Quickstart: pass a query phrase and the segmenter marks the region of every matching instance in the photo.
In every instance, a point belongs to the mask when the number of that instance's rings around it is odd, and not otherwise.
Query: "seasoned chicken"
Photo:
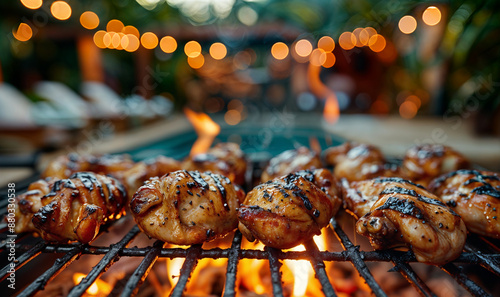
[[[160,178],[152,178],[140,187],[132,199],[130,207],[135,220],[142,231],[149,236],[169,243],[183,245],[199,244],[225,235],[237,228],[237,212],[240,203],[244,198],[244,193],[239,186],[232,184],[228,177],[209,172],[201,173],[194,171],[179,170],[167,174]]]
[[[32,232],[37,232],[37,230],[32,222],[33,213],[34,215],[42,206],[41,198],[50,192],[52,187],[54,183],[57,179],[41,179],[30,184],[26,193],[16,196],[15,219],[15,233]]]
[[[182,168],[189,171],[194,170],[202,172],[209,171],[226,176],[234,183],[241,185],[245,185],[245,176],[247,168],[247,161],[243,152],[237,143],[220,143],[208,150],[208,152],[188,157],[182,164]]]
[[[261,182],[263,183],[273,179],[279,177],[295,172],[302,170],[323,168],[320,157],[314,152],[305,147],[301,147],[297,149],[288,150],[281,153],[270,160],[268,165],[262,174],[261,178]]]
[[[438,196],[441,201],[445,203],[460,215],[465,223],[469,231],[475,233],[485,236],[496,238],[500,238],[500,174],[494,172],[471,170],[460,170],[451,172],[436,179],[429,184],[429,190]]]
[[[349,181],[358,181],[365,180],[380,176],[398,176],[399,174],[397,168],[387,163],[383,155],[379,149],[373,146],[366,144],[360,144],[353,142],[347,142],[342,145],[330,148],[324,151],[323,156],[327,165],[334,166],[334,174],[337,179],[346,179]]]
[[[335,191],[328,190],[328,195],[312,182],[316,181],[320,184],[325,182],[320,176],[325,173],[316,171],[316,173],[307,172],[293,173],[271,180],[256,187],[248,193],[238,212],[239,223],[239,229],[248,240],[252,241],[257,239],[267,246],[283,249],[290,248],[300,244],[316,235],[321,233],[321,229],[327,225],[339,204]]]
[[[432,194],[418,186],[407,182],[402,182],[398,185],[388,184],[379,194],[379,198],[372,206],[369,212],[360,218],[356,224],[356,232],[369,238],[372,246],[376,249],[384,249],[404,246],[412,250],[419,262],[441,265],[453,260],[459,256],[465,244],[467,233],[466,227],[460,216],[448,208]]]
[[[424,189],[422,186],[401,178],[395,177],[379,177],[374,179],[362,181],[355,181],[350,183],[345,179],[341,180],[342,189],[342,193],[344,208],[357,219],[358,219],[369,212],[376,201],[380,198],[379,194],[386,188],[400,187],[403,188],[409,186]]]
[[[176,171],[181,169],[181,163],[174,159],[163,156],[159,156],[155,158],[150,159],[136,163],[133,167],[124,172],[122,177],[127,188],[129,195],[132,196],[136,192],[138,188],[144,184],[144,182],[153,177],[160,177],[170,172]]]
[[[455,151],[451,148],[443,145],[433,144],[435,145],[427,144],[423,145],[418,145],[411,148],[405,154],[401,167],[402,176],[407,179],[414,181],[425,186],[433,179],[438,177],[442,174],[460,169],[466,169],[470,168],[470,162],[461,154]]]
[[[42,172],[41,177],[46,178],[48,177],[62,179],[68,178],[76,172],[84,172],[82,171],[92,172],[103,175],[109,175],[120,179],[123,173],[134,165],[134,163],[128,155],[79,155],[75,153],[72,153],[60,156],[48,164],[50,165]]]
[[[338,182],[329,170],[321,168],[323,169],[307,170],[301,170],[294,173],[303,177],[314,184],[327,194],[331,201],[333,205],[333,216],[337,213],[339,209],[342,204],[341,194],[341,188]]]
[[[124,212],[124,204],[126,197],[126,191],[122,184],[114,178],[87,172],[77,172],[67,179],[52,179],[48,181],[39,181],[30,186],[31,190],[22,196],[18,203],[20,207],[20,220],[32,220],[33,226],[46,241],[64,242],[76,240],[85,243],[92,241],[98,233],[101,225],[107,221],[119,218]],[[26,228],[18,231],[30,231],[32,226],[25,224]]]

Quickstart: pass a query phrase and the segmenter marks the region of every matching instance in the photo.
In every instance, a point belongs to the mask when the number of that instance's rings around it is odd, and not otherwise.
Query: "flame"
[[[333,124],[338,120],[339,116],[339,109],[338,102],[334,93],[331,94],[331,95],[327,97],[323,113],[324,118],[328,123]]]
[[[87,294],[93,296],[106,296],[111,293],[112,289],[111,285],[104,281],[99,279],[97,279],[86,291]],[[75,273],[73,276],[73,281],[75,285],[79,284],[86,275],[81,273]]]
[[[324,118],[328,123],[332,124],[336,122],[340,116],[340,112],[337,99],[335,93],[331,90],[321,81],[320,76],[321,66],[315,65],[313,63],[309,63],[308,74],[308,80],[309,86],[314,95],[320,98],[326,98],[326,100],[323,114]]]
[[[193,145],[189,155],[194,155],[206,152],[210,147],[213,141],[220,131],[220,126],[213,121],[207,114],[203,113],[197,113],[188,108],[184,108],[184,112],[186,116],[190,122],[193,126],[198,136],[198,138]]]
[[[305,295],[308,285],[310,277],[312,274],[312,268],[310,264],[307,260],[298,260],[296,261],[286,261],[286,265],[290,268],[292,272],[294,277],[293,292],[292,297],[300,297]],[[305,251],[305,247],[302,245],[297,246],[291,249],[293,251]]]

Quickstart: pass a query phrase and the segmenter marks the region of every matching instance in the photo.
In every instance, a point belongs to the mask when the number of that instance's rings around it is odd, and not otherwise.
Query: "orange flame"
[[[87,294],[93,296],[107,296],[111,293],[112,289],[111,285],[104,281],[99,279],[97,279],[86,291]],[[86,275],[81,273],[75,273],[73,276],[73,281],[75,285],[79,284],[84,277],[86,277]]]
[[[331,94],[331,95],[327,97],[323,113],[324,118],[328,123],[333,124],[338,120],[339,116],[339,109],[338,102],[334,93]]]
[[[193,145],[189,155],[194,155],[206,152],[210,147],[212,143],[215,138],[220,132],[220,126],[213,121],[207,114],[203,113],[197,113],[188,108],[184,108],[184,112],[186,116],[190,122],[193,126],[198,136],[198,138]]]
[[[326,100],[323,114],[324,118],[328,123],[332,124],[336,122],[340,116],[340,112],[337,99],[335,93],[331,90],[321,81],[320,76],[321,66],[315,65],[313,63],[309,63],[308,74],[308,80],[309,86],[311,90],[314,95],[320,98],[326,98]]]

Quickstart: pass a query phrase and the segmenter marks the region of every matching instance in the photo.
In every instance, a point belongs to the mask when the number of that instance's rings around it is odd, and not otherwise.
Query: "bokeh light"
[[[401,32],[405,34],[409,34],[413,33],[416,29],[417,28],[417,24],[416,20],[413,16],[407,15],[401,18],[398,24],[398,26]]]
[[[310,63],[314,66],[321,66],[325,63],[327,58],[324,51],[322,49],[318,49],[318,48],[312,51],[310,58]]]
[[[405,101],[400,105],[399,110],[400,115],[402,118],[409,119],[413,118],[417,114],[418,108],[414,102],[410,101]]]
[[[331,37],[327,36],[323,36],[318,40],[317,47],[320,48],[326,52],[331,52],[333,51],[335,47],[335,43],[334,41]]]
[[[13,36],[18,40],[23,42],[28,40],[32,38],[33,32],[31,28],[28,24],[24,23],[20,23],[20,24],[15,32],[13,32]]]
[[[418,96],[414,95],[411,95],[407,97],[405,101],[410,101],[414,103],[418,110],[421,106],[421,100]]]
[[[369,46],[372,51],[376,52],[380,52],[385,49],[386,45],[386,41],[384,37],[382,35],[378,34],[376,34],[371,37],[369,41]]]
[[[321,65],[325,68],[329,68],[333,67],[336,61],[336,59],[335,55],[331,52],[328,52],[323,54],[325,56],[324,61]]]
[[[125,46],[122,45],[127,52],[133,52],[137,50],[139,48],[140,44],[139,38],[132,34],[127,34],[128,42],[129,43]]]
[[[201,54],[201,46],[198,42],[194,41],[190,41],[186,43],[184,47],[184,51],[187,56],[193,58]]]
[[[342,49],[347,50],[353,49],[355,46],[356,42],[356,38],[353,33],[349,32],[343,32],[339,37],[339,45],[340,45]]]
[[[369,35],[364,28],[356,28],[352,33],[356,39],[355,46],[358,47],[362,47],[366,45],[367,45],[369,39],[368,35]]]
[[[422,18],[425,24],[431,26],[437,25],[440,22],[441,18],[441,12],[437,7],[433,6],[429,6],[423,13]]]
[[[210,47],[209,52],[213,59],[218,60],[220,60],[224,58],[227,54],[227,50],[225,45],[219,42],[215,42],[217,43],[213,43]]]
[[[228,110],[234,109],[235,110],[240,111],[238,112],[243,112],[244,107],[243,103],[239,100],[238,99],[234,99],[230,101],[227,106]]]
[[[241,120],[241,114],[238,110],[232,109],[230,110],[229,110],[225,113],[224,118],[227,124],[232,125],[237,125]]]
[[[158,44],[158,38],[154,33],[150,32],[145,32],[141,37],[140,41],[141,41],[142,46],[147,49],[154,49]]]
[[[188,63],[190,67],[194,69],[198,69],[202,67],[204,65],[205,61],[204,57],[202,54],[198,54],[198,55],[193,57],[189,56],[188,57]]]
[[[103,30],[102,30],[95,32],[93,39],[96,46],[102,49],[106,48],[106,45],[105,45],[103,40],[105,35],[107,32]]]
[[[21,0],[21,3],[26,7],[30,9],[37,9],[41,7],[43,3],[42,0]]]
[[[173,53],[177,48],[177,41],[171,36],[164,36],[160,41],[160,49],[166,53]]]
[[[281,42],[277,42],[272,46],[271,51],[271,53],[274,58],[278,60],[282,60],[286,58],[288,55],[289,51],[288,47],[285,43]]]
[[[72,13],[72,10],[70,6],[67,2],[63,1],[57,1],[53,2],[50,8],[50,10],[55,19],[62,20],[66,20],[70,18]]]
[[[310,55],[312,51],[312,45],[310,41],[306,39],[302,39],[296,42],[294,49],[297,55],[301,57],[306,57]]]
[[[106,32],[103,37],[103,43],[106,48],[110,48],[112,47],[111,44],[112,36],[116,33],[112,32]]]
[[[95,13],[91,11],[86,11],[80,15],[80,22],[83,27],[90,30],[93,29],[97,28],[97,27],[99,24],[99,18],[96,13]]]
[[[138,38],[140,38],[140,34],[137,28],[129,25],[130,26],[126,26],[120,31],[125,34],[127,34],[125,35],[131,34],[137,37]]]
[[[122,32],[123,28],[124,30],[124,25],[122,21],[115,19],[113,19],[109,21],[106,26],[106,30],[109,32]]]

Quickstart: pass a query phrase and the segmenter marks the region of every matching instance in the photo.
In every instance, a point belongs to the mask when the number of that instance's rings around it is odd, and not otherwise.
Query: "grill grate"
[[[41,241],[30,247],[18,243],[15,247],[21,250],[26,250],[18,259],[15,267],[16,271],[41,253],[63,253],[63,256],[55,261],[53,266],[44,272],[33,282],[24,289],[18,296],[32,296],[43,288],[49,281],[81,255],[87,254],[96,255],[104,255],[96,266],[69,292],[68,296],[82,296],[92,283],[112,265],[122,257],[139,257],[143,259],[128,280],[120,296],[134,296],[158,258],[185,258],[177,284],[172,290],[171,296],[182,296],[189,279],[197,264],[199,259],[208,258],[228,258],[225,287],[223,297],[236,296],[237,265],[240,259],[254,259],[269,260],[272,283],[273,296],[284,296],[280,270],[283,260],[287,259],[298,260],[310,260],[325,296],[329,297],[337,295],[325,269],[325,261],[351,262],[371,289],[375,296],[388,296],[375,280],[365,263],[374,261],[391,262],[395,265],[392,270],[401,273],[407,280],[423,296],[436,296],[416,273],[408,263],[417,261],[410,252],[387,251],[360,251],[359,246],[355,246],[333,218],[330,224],[345,250],[341,252],[332,252],[320,251],[312,239],[305,243],[306,251],[283,251],[272,248],[261,250],[241,249],[242,236],[240,232],[236,231],[230,248],[224,249],[219,248],[203,249],[201,245],[193,245],[187,249],[175,248],[164,248],[164,242],[156,241],[152,247],[145,248],[127,247],[139,233],[139,228],[135,226],[117,243],[109,247],[92,246],[80,244],[66,244],[62,245],[50,244]],[[498,276],[498,262],[500,258],[500,254],[482,252],[468,243],[466,251],[456,260],[441,267],[445,271],[473,296],[490,296],[487,292],[472,280],[459,268],[457,264],[473,264],[483,266]],[[5,266],[0,273],[0,280],[5,280],[8,274],[9,266]]]
[[[53,244],[42,241],[28,243],[32,237],[26,234],[18,235],[16,239],[16,251],[23,251],[17,258],[15,269],[16,271],[41,254],[63,254],[50,268],[44,271],[17,296],[32,296],[44,288],[47,283],[79,257],[83,255],[102,255],[101,259],[79,283],[70,290],[68,297],[82,296],[93,283],[115,263],[132,257],[142,259],[123,287],[120,296],[134,296],[156,262],[160,258],[185,258],[177,283],[171,292],[171,296],[182,296],[192,274],[200,259],[209,259],[227,258],[226,278],[222,295],[228,297],[237,295],[238,262],[242,259],[268,260],[271,274],[273,296],[284,296],[280,269],[284,260],[309,260],[326,297],[333,297],[337,294],[325,268],[325,262],[350,262],[372,291],[375,296],[387,296],[368,268],[367,262],[390,262],[394,265],[391,271],[398,272],[423,296],[437,296],[417,274],[409,264],[417,261],[411,252],[393,251],[362,251],[359,246],[352,242],[336,220],[332,218],[330,225],[344,251],[337,252],[320,251],[313,240],[305,242],[306,251],[283,251],[272,248],[261,250],[242,248],[242,233],[235,231],[230,248],[215,248],[205,249],[200,245],[194,245],[186,249],[178,248],[166,248],[163,242],[157,241],[150,247],[128,247],[141,231],[135,225],[116,243],[109,246],[84,245],[79,243],[67,244]],[[490,296],[484,289],[468,277],[459,265],[468,264],[482,267],[500,279],[500,249],[493,243],[476,236],[469,236],[464,252],[456,260],[439,268],[447,273],[462,287],[474,296]],[[0,281],[5,285],[10,267],[9,264],[0,270]],[[7,253],[7,243],[4,239],[0,244],[0,253]],[[6,204],[0,200],[0,215],[6,214]],[[4,226],[0,231],[5,239],[8,229]]]

